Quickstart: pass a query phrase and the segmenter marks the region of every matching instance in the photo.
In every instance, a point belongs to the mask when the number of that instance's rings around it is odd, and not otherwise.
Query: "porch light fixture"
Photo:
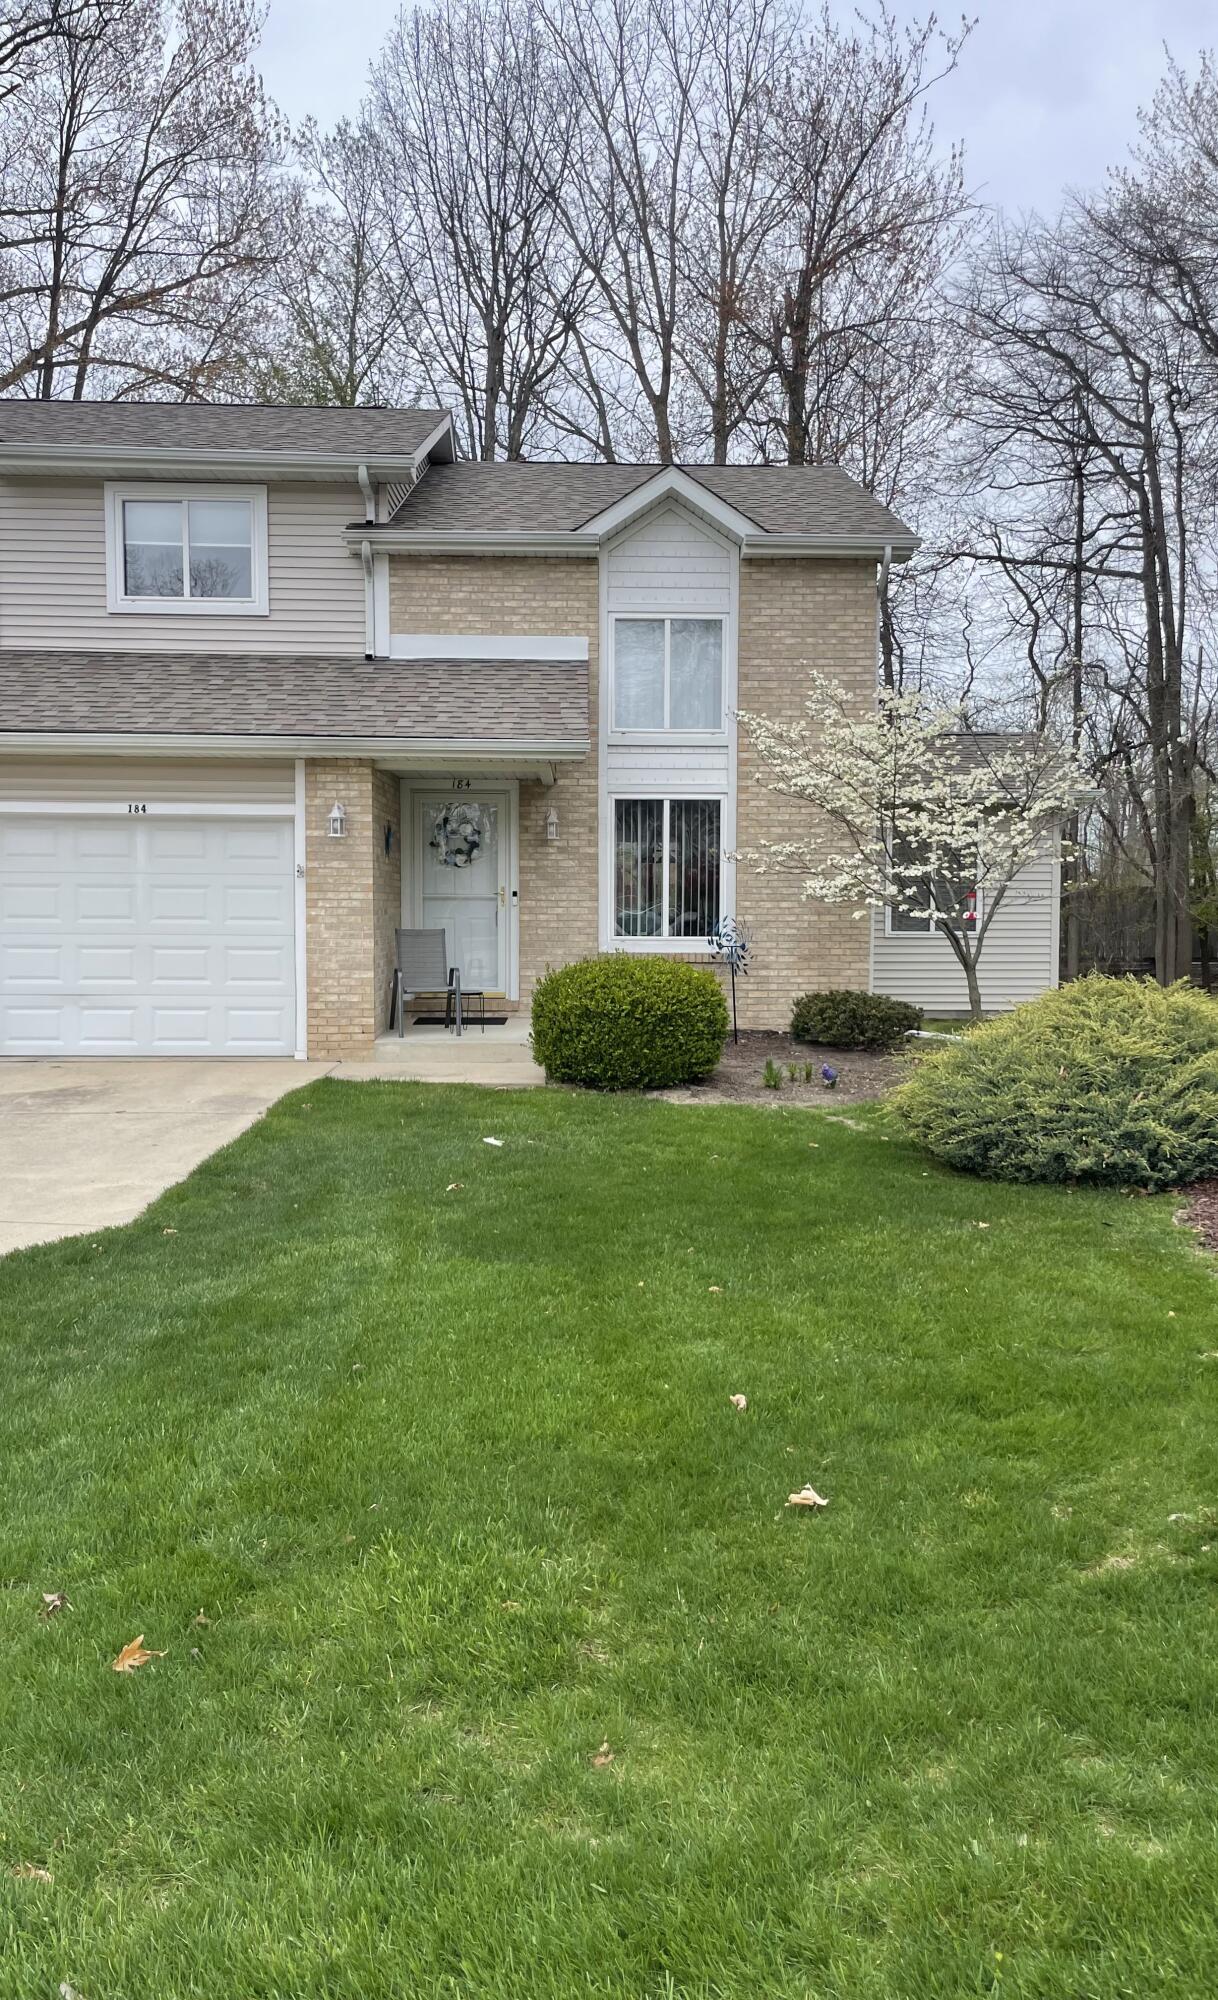
[[[330,837],[337,838],[345,837],[347,830],[347,814],[345,809],[337,800],[331,810],[328,817],[328,832]]]
[[[557,842],[559,837],[559,820],[556,808],[552,806],[547,810],[545,817],[545,835],[547,842]]]

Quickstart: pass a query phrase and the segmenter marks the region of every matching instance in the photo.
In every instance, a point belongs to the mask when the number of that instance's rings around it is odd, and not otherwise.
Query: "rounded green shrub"
[[[921,1008],[885,996],[856,990],[844,989],[806,993],[795,1000],[790,1030],[795,1039],[837,1048],[861,1050],[884,1050],[893,1047],[908,1030],[919,1027],[923,1017]]]
[[[914,1076],[894,1094],[893,1105],[908,1131],[940,1159],[961,1170],[1004,1181],[1072,1182],[1163,1189],[1218,1175],[1218,1004],[1184,983],[1165,989],[1150,982],[1090,975],[975,1028],[919,1060]]]
[[[537,986],[532,1002],[532,1042],[534,1055],[551,1079],[606,1090],[667,1087],[704,1078],[717,1067],[728,1029],[727,1005],[715,974],[682,961],[618,953],[578,961],[548,973]]]

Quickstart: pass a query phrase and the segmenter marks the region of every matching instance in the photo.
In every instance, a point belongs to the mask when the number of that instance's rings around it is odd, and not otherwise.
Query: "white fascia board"
[[[375,547],[395,553],[413,552],[431,554],[554,554],[572,557],[597,558],[600,538],[581,531],[544,532],[431,531],[411,530],[381,526],[370,529],[354,524],[343,532],[348,548],[357,552],[365,533],[369,533]]]
[[[783,534],[764,533],[753,530],[741,543],[741,556],[774,558],[808,556],[869,558],[880,562],[886,549],[890,551],[892,562],[906,562],[921,545],[921,538],[914,536],[905,538]]]
[[[33,731],[0,731],[0,754],[17,752],[70,751],[79,755],[158,755],[177,750],[199,758],[249,756],[264,760],[275,754],[286,758],[348,756],[373,758],[423,756],[441,757],[459,765],[463,757],[492,757],[507,763],[518,758],[535,758],[550,761],[581,759],[590,753],[590,738],[556,739],[524,739],[506,744],[502,740],[402,738],[387,736],[315,735],[200,735],[183,732],[152,733]]]
[[[277,452],[265,449],[216,451],[163,447],[71,446],[0,448],[0,476],[84,475],[102,477],[162,476],[258,478],[267,481],[302,480],[357,484],[357,465],[363,463],[376,480],[387,481],[412,476],[423,454],[406,454]]]
[[[587,662],[589,655],[588,637],[552,635],[457,635],[392,633],[389,642],[389,657],[394,660],[493,661],[517,661],[571,663]]]
[[[415,455],[415,465],[421,465],[434,455],[437,463],[452,463],[455,457],[455,443],[451,416],[445,413],[440,423],[419,448]]]
[[[702,515],[727,534],[738,540],[759,532],[757,523],[731,506],[678,467],[668,466],[582,525],[581,533],[603,536],[612,534],[667,499],[675,498]]]

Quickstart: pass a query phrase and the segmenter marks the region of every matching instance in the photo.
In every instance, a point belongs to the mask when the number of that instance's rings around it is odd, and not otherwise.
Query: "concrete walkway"
[[[234,1139],[280,1097],[326,1073],[331,1065],[282,1059],[32,1061],[0,1060],[0,1254],[25,1246],[128,1222],[214,1151]]]
[[[438,1083],[469,1083],[501,1088],[526,1088],[545,1084],[544,1071],[532,1060],[528,1015],[509,1018],[502,1027],[488,1027],[483,1034],[475,1024],[458,1037],[446,1029],[408,1026],[405,1035],[387,1034],[376,1039],[373,1056],[367,1061],[338,1063],[331,1073],[346,1080],[392,1079]]]

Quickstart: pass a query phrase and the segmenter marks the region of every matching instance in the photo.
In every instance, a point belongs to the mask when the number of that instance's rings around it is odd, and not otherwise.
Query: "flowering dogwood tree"
[[[937,932],[963,969],[973,1019],[982,1017],[978,968],[987,935],[1012,886],[1032,861],[1058,849],[1061,822],[1078,797],[1079,773],[1069,754],[1046,738],[1020,734],[970,732],[960,708],[936,706],[922,694],[880,690],[875,707],[860,711],[857,697],[815,671],[810,674],[805,718],[791,724],[741,711],[739,721],[773,778],[769,789],[816,810],[787,841],[765,842],[746,858],[761,872],[782,868],[801,872],[805,897],[854,905],[856,917],[887,906],[895,928]]]

